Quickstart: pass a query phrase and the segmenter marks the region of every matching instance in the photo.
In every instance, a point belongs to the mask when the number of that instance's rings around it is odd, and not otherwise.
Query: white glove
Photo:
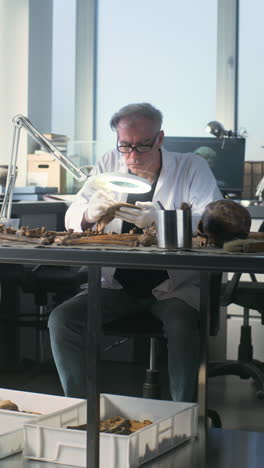
[[[84,217],[86,221],[90,223],[94,223],[97,221],[104,215],[108,208],[116,202],[111,193],[103,190],[97,190],[91,197],[86,210],[84,213]]]
[[[122,220],[135,225],[140,228],[144,228],[150,226],[156,219],[156,209],[154,203],[150,202],[136,202],[135,204],[140,210],[132,208],[126,207],[121,207],[117,210],[115,214],[115,218],[123,219]]]
[[[106,191],[111,192],[111,186],[107,180],[100,177],[100,174],[93,176],[89,176],[89,177],[85,185],[91,189],[94,190],[102,190]]]

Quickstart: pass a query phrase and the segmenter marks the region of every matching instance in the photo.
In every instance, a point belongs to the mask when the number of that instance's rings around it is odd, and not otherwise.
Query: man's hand
[[[154,203],[150,202],[136,202],[136,206],[141,209],[140,210],[127,207],[119,207],[121,208],[115,212],[115,218],[122,219],[122,220],[135,225],[140,228],[144,228],[150,226],[156,219],[156,211]]]
[[[84,213],[84,218],[87,222],[91,223],[95,223],[97,221],[104,215],[108,208],[116,202],[113,197],[111,193],[103,190],[97,190],[92,196],[90,200],[87,208],[85,212]]]

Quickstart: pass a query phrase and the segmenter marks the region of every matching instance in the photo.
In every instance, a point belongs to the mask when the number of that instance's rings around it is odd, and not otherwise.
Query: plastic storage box
[[[13,411],[2,409],[0,409],[0,459],[18,452],[22,450],[24,438],[23,431],[23,427],[26,422],[36,420],[41,416],[38,414],[34,414],[34,412],[47,415],[59,410],[64,412],[65,415],[71,407],[81,402],[84,407],[86,407],[85,402],[82,400],[29,392],[24,392],[2,388],[0,388],[0,400],[10,400],[18,406],[19,411]]]
[[[100,433],[100,468],[134,468],[158,456],[197,435],[198,427],[198,406],[194,404],[136,398],[116,395],[102,394],[100,398],[100,420],[116,416],[121,416],[128,419],[136,419],[142,421],[146,419],[151,420],[152,424],[128,436],[123,435]],[[72,419],[70,423],[64,409],[50,416],[42,417],[35,421],[27,422],[24,427],[25,431],[25,441],[23,455],[28,458],[44,461],[71,465],[75,466],[86,467],[86,431],[66,429],[68,425],[78,425],[86,423],[86,410],[81,404],[71,408]]]

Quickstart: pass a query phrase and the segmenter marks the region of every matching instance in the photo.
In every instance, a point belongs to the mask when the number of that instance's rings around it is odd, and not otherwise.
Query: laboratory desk
[[[87,356],[94,356],[93,360],[87,358],[87,380],[88,384],[87,397],[89,403],[87,407],[87,468],[99,468],[99,396],[98,371],[100,348],[99,349],[100,319],[101,266],[116,266],[128,268],[157,269],[175,269],[200,271],[200,303],[202,322],[201,330],[202,338],[202,356],[198,379],[199,429],[199,451],[200,455],[195,457],[198,468],[203,468],[206,454],[208,432],[206,427],[207,417],[207,362],[208,332],[210,296],[209,285],[210,272],[234,272],[238,271],[264,273],[264,256],[253,254],[234,254],[224,253],[220,250],[210,248],[206,249],[167,251],[151,247],[147,248],[123,249],[96,247],[83,248],[61,247],[37,247],[22,245],[17,246],[13,245],[9,247],[0,246],[0,263],[23,264],[67,265],[72,266],[87,266],[89,281],[89,289],[87,297],[87,305],[90,312],[87,318]],[[41,464],[31,464],[33,468]]]

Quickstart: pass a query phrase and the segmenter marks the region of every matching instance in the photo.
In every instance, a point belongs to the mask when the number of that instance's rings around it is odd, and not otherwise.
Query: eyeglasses
[[[131,153],[135,150],[138,153],[145,153],[150,151],[154,145],[155,142],[158,135],[159,135],[160,131],[155,135],[155,136],[152,143],[148,144],[145,145],[141,144],[135,146],[129,145],[118,145],[117,143],[117,150],[121,153]]]

